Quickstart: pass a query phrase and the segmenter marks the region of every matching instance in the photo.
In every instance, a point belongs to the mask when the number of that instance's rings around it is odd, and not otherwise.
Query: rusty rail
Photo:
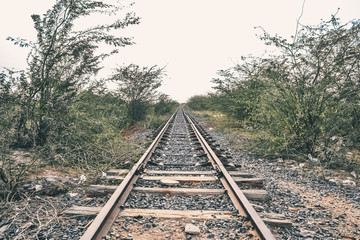
[[[141,168],[141,167],[145,166],[150,157],[155,150],[158,144],[166,130],[176,114],[177,110],[169,119],[165,125],[152,143],[140,159],[133,167],[118,187],[102,209],[93,221],[92,223],[80,239],[81,240],[90,240],[100,239],[105,236],[111,227],[120,211],[120,207],[125,201],[132,189],[134,184],[139,177],[138,172]]]
[[[219,172],[220,170],[223,180],[225,180],[227,184],[224,184],[224,187],[227,188],[229,196],[233,201],[235,195],[237,202],[234,202],[234,205],[237,206],[241,205],[242,208],[249,217],[256,228],[258,233],[262,239],[267,240],[275,240],[275,238],[271,232],[254,209],[251,204],[240,189],[236,183],[232,178],[220,160],[205,139],[201,134],[199,130],[191,117],[185,113],[185,115],[198,138],[198,139],[203,147],[209,158],[216,165],[212,164]]]

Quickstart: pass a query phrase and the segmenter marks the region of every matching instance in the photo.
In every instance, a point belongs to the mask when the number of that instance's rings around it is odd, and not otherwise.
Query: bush
[[[256,132],[259,137],[255,141],[264,154],[282,155],[286,157],[301,156],[310,156],[319,158],[324,165],[331,167],[347,166],[346,153],[358,148],[360,136],[360,120],[359,116],[360,108],[360,87],[358,80],[360,65],[360,21],[355,21],[341,26],[334,16],[331,20],[314,27],[305,26],[292,41],[276,36],[274,37],[265,32],[260,38],[265,41],[265,45],[273,45],[279,49],[280,54],[261,59],[243,58],[243,63],[229,69],[218,71],[219,78],[213,79],[217,93],[204,97],[195,97],[188,102],[188,106],[195,110],[207,110],[211,104],[211,109],[223,112],[230,118],[235,119],[241,122],[240,127]]]
[[[191,109],[196,111],[201,110],[208,110],[210,109],[209,98],[208,96],[204,96],[198,95],[200,96],[194,96],[192,97],[188,100],[186,105]]]
[[[118,151],[121,146],[126,145],[125,140],[120,133],[129,125],[126,118],[126,107],[123,101],[120,100],[109,93],[103,94],[96,94],[91,90],[80,92],[76,102],[72,108],[70,113],[73,119],[73,123],[70,127],[61,137],[52,149],[56,160],[62,160],[62,163],[68,166],[75,166],[85,170],[88,168],[106,168],[107,165],[117,160],[123,154]],[[119,154],[119,156],[114,155]]]

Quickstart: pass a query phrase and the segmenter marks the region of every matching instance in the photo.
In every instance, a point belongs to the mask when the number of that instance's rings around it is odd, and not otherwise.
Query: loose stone
[[[200,234],[200,228],[192,224],[186,224],[185,228],[185,232],[189,234],[197,235]]]

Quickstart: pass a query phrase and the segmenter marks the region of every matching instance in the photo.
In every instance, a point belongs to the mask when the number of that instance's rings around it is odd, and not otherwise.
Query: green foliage
[[[9,192],[13,191],[19,182],[22,181],[30,169],[38,162],[39,154],[34,153],[31,158],[23,159],[19,159],[13,156],[13,148],[16,144],[22,132],[18,131],[24,118],[22,115],[24,113],[21,109],[22,98],[21,91],[18,86],[25,82],[24,72],[14,72],[5,68],[5,72],[0,73],[0,153],[0,189],[6,190]],[[7,197],[0,195],[0,197]]]
[[[154,114],[157,115],[162,115],[164,116],[172,114],[179,105],[179,103],[171,99],[170,98],[169,96],[165,94],[161,94],[158,98],[156,103],[153,105],[154,109]]]
[[[11,82],[7,80],[7,74],[3,72],[1,73],[0,74],[0,103],[1,101],[0,108],[0,136],[1,140],[0,142],[4,144],[10,133],[9,132],[13,124],[12,122],[13,118],[13,113],[15,109],[14,98],[11,93]]]
[[[360,95],[359,83],[360,57],[360,21],[355,21],[341,26],[334,16],[331,21],[323,22],[317,26],[306,26],[297,33],[296,39],[292,41],[276,36],[270,36],[265,30],[261,38],[268,45],[273,45],[279,49],[280,54],[261,59],[243,58],[243,63],[229,69],[218,72],[219,77],[213,80],[217,92],[201,99],[205,103],[201,106],[198,102],[193,108],[195,101],[190,100],[188,106],[194,109],[209,109],[221,111],[230,118],[240,120],[242,128],[257,132],[259,137],[255,141],[256,145],[261,148],[263,154],[268,154],[288,156],[318,157],[326,165],[330,167],[337,167],[345,164],[346,152],[359,147],[360,131],[359,125]]]
[[[165,120],[167,120],[170,115],[174,113],[176,109],[179,105],[179,103],[175,101],[170,99],[169,96],[165,95],[166,94],[161,94],[158,98],[155,103],[150,106],[149,107],[148,113],[144,122],[145,124],[145,128],[150,128],[155,129],[159,127]]]
[[[32,16],[38,40],[34,43],[18,38],[7,38],[21,47],[30,47],[31,51],[28,57],[29,69],[21,72],[3,71],[0,75],[0,189],[12,190],[36,163],[55,164],[71,171],[75,169],[89,176],[95,175],[112,167],[130,167],[133,161],[137,160],[142,149],[124,136],[123,131],[128,129],[136,122],[144,119],[149,120],[149,127],[157,126],[178,104],[165,95],[157,96],[156,90],[160,85],[164,71],[156,66],[141,68],[134,64],[118,69],[113,78],[121,84],[116,94],[107,90],[102,82],[90,82],[90,77],[95,75],[100,69],[99,64],[106,57],[117,52],[119,47],[133,44],[130,38],[116,37],[112,32],[139,22],[139,18],[132,13],[126,14],[125,18],[106,25],[99,25],[83,30],[74,30],[74,21],[95,14],[117,15],[122,8],[118,6],[105,4],[100,1],[82,0],[57,0],[54,6],[41,17],[37,15]],[[115,47],[110,53],[101,53],[98,48],[100,43]],[[23,152],[30,156],[25,163],[22,158],[14,158],[16,152]]]
[[[199,96],[194,96],[189,99],[186,105],[191,109],[196,111],[199,110],[206,110],[210,109],[209,98],[210,97],[205,96],[197,95]]]
[[[251,61],[244,61],[244,65],[238,65],[232,68],[225,70],[220,70],[217,72],[219,77],[212,80],[215,85],[213,88],[217,90],[216,94],[209,94],[209,96],[196,96],[190,99],[187,105],[194,110],[199,110],[203,109],[223,112],[228,117],[230,121],[240,123],[239,126],[244,126],[248,121],[252,121],[253,112],[258,104],[260,95],[264,89],[264,84],[257,80],[259,76],[259,70],[260,64],[257,60],[251,59]]]
[[[265,33],[263,37],[267,44],[272,44],[276,46],[282,51],[281,55],[268,60],[264,62],[265,68],[262,72],[268,91],[262,95],[262,103],[259,107],[257,117],[260,125],[280,141],[284,149],[290,152],[297,152],[319,156],[327,163],[332,164],[339,156],[333,158],[334,151],[344,151],[344,147],[350,147],[358,142],[354,134],[359,138],[359,129],[357,128],[359,121],[355,113],[359,111],[359,86],[358,81],[360,48],[359,43],[359,22],[350,23],[351,27],[340,26],[335,18],[328,22],[324,22],[317,27],[306,27],[298,33],[298,37],[296,43],[291,43],[279,37],[271,37]],[[343,146],[335,150],[339,141],[343,142]]]
[[[100,1],[84,0],[76,0],[72,1],[58,0],[52,8],[42,17],[38,15],[31,15],[37,35],[37,41],[33,43],[24,43],[24,39],[15,39],[10,37],[7,39],[21,46],[28,46],[32,48],[28,57],[29,71],[25,74],[28,79],[20,88],[23,100],[21,104],[27,106],[20,109],[24,111],[21,116],[28,117],[22,121],[21,130],[24,134],[30,131],[34,132],[34,144],[41,146],[52,140],[48,138],[59,136],[64,132],[71,123],[69,112],[79,90],[82,84],[88,80],[89,76],[98,72],[100,61],[106,57],[117,52],[116,49],[109,53],[99,53],[98,44],[103,43],[117,47],[131,45],[132,41],[128,38],[117,37],[109,31],[121,29],[129,25],[138,24],[139,18],[129,12],[123,20],[117,20],[111,24],[94,26],[84,30],[74,31],[74,21],[89,15],[98,14],[114,15],[121,10],[118,6],[105,4]]]
[[[72,124],[62,135],[61,139],[58,140],[56,144],[50,146],[51,153],[54,163],[68,167],[77,168],[82,171],[86,171],[93,170],[102,171],[118,164],[124,164],[125,160],[134,160],[137,155],[136,148],[122,135],[122,131],[128,126],[126,119],[126,104],[110,93],[102,92],[97,92],[93,89],[81,92],[78,96],[77,100],[70,110],[70,114],[72,118]]]
[[[163,74],[163,69],[156,67],[158,66],[146,67],[141,67],[134,64],[129,64],[131,65],[121,67],[116,69],[115,73],[112,75],[111,80],[118,83],[119,85],[118,91],[120,98],[127,102],[127,115],[129,120],[131,124],[144,120],[146,116],[149,105],[155,98],[156,94],[156,89],[158,89],[161,85],[162,78]]]
[[[98,87],[81,92],[78,96],[77,100],[71,109],[70,114],[73,119],[73,123],[62,136],[59,140],[56,146],[51,146],[53,159],[58,164],[70,167],[75,167],[83,171],[88,171],[92,170],[103,171],[111,167],[129,167],[129,164],[137,160],[141,149],[132,143],[124,137],[123,131],[130,128],[132,124],[129,120],[127,114],[127,104],[124,100],[120,99],[112,93],[104,91],[98,91]],[[149,105],[148,113],[146,116],[146,127],[155,127],[159,125],[162,120],[175,110],[176,103],[163,96],[159,102],[163,102],[161,115],[155,109],[159,107],[157,104]]]
[[[106,125],[110,125],[119,129],[123,129],[127,127],[126,116],[126,106],[124,101],[119,99],[111,93],[107,92],[99,93],[95,93],[96,89],[91,89],[81,92],[78,96],[78,100],[74,106],[72,112],[76,117],[78,119],[84,115],[84,118],[90,118],[95,121],[103,122]],[[100,130],[101,133],[103,130]]]
[[[38,38],[35,42],[30,42],[24,39],[8,37],[8,40],[21,47],[29,47],[31,51],[27,59],[30,67],[25,71],[16,73],[8,69],[0,74],[0,179],[7,183],[14,183],[27,173],[33,162],[25,164],[13,159],[14,150],[21,149],[27,152],[33,152],[34,159],[41,157],[43,161],[52,161],[69,166],[77,166],[82,169],[92,169],[105,167],[117,160],[124,159],[124,154],[135,152],[132,146],[121,134],[122,129],[128,126],[124,102],[110,94],[105,94],[99,86],[94,87],[87,91],[82,91],[91,77],[99,71],[99,64],[105,58],[117,52],[119,47],[133,44],[132,39],[125,37],[118,37],[113,33],[130,25],[139,24],[139,18],[132,13],[127,13],[123,19],[119,19],[107,24],[92,26],[86,29],[80,29],[73,24],[78,20],[96,14],[117,15],[123,10],[121,6],[106,4],[100,1],[84,0],[57,0],[52,8],[42,16],[36,15],[31,15]],[[112,46],[110,52],[101,52],[98,48],[100,43]],[[130,161],[132,156],[125,156]]]

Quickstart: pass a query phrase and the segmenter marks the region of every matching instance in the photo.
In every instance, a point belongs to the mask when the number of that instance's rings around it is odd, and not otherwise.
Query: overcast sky
[[[127,36],[133,36],[136,45],[122,48],[119,54],[108,59],[104,63],[104,68],[99,77],[106,77],[118,65],[134,63],[143,66],[150,66],[155,65],[166,66],[167,75],[160,90],[176,100],[184,102],[190,97],[197,94],[205,94],[211,90],[210,80],[217,75],[215,71],[233,66],[243,56],[251,54],[259,57],[266,47],[254,36],[260,30],[254,30],[254,26],[262,26],[270,33],[289,37],[295,33],[296,21],[300,14],[303,0],[188,0],[135,0],[135,5],[129,9],[141,17],[141,25],[131,27],[122,33]],[[9,1],[2,1],[0,19],[0,67],[19,69],[26,69],[26,58],[28,49],[20,48],[5,40],[9,36],[35,40],[36,35],[30,15],[35,13],[41,15],[52,6],[55,0],[13,0]],[[340,8],[339,16],[343,23],[360,17],[360,0],[306,0],[301,23],[315,25],[319,23],[321,19],[327,20]],[[95,23],[99,20],[94,18]]]

